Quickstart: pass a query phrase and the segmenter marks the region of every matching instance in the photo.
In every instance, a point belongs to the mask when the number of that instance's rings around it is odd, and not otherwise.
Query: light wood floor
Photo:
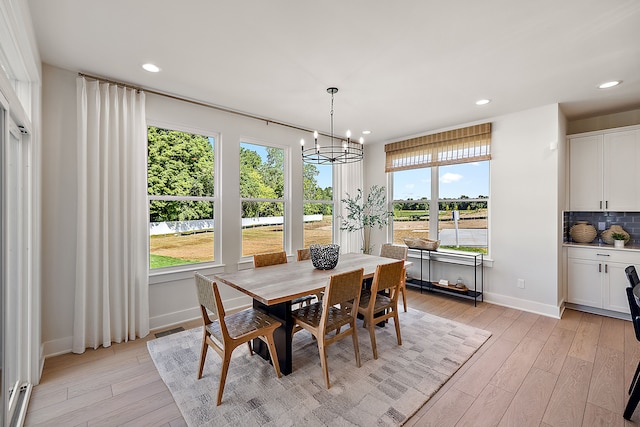
[[[624,421],[622,415],[627,398],[627,389],[640,357],[640,347],[630,322],[569,310],[559,320],[484,303],[474,307],[472,302],[438,294],[424,293],[410,289],[408,293],[410,307],[491,331],[493,337],[407,422],[406,426],[622,426],[635,424]],[[149,338],[94,351],[90,350],[81,355],[69,354],[47,359],[41,383],[34,389],[25,425],[68,426],[185,426],[184,421],[168,390],[160,378],[147,352],[146,341],[153,338],[152,333]],[[632,417],[636,424],[640,420],[640,410]],[[199,322],[192,322],[184,328],[196,326]]]

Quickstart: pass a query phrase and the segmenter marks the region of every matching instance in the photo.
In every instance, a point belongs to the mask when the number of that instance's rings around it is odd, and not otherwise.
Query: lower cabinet
[[[567,293],[567,302],[618,312],[629,313],[629,308],[626,293],[626,289],[629,283],[625,273],[626,266],[634,265],[640,269],[640,252],[628,250],[611,250],[599,248],[577,247],[569,247],[567,255],[568,264],[567,273],[568,282]]]

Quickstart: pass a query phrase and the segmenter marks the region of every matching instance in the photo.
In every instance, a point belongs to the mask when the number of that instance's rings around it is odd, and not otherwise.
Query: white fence
[[[150,235],[162,235],[195,232],[207,230],[214,231],[214,222],[212,218],[208,220],[174,221],[158,222],[150,222]],[[242,228],[246,228],[259,226],[280,225],[284,224],[284,219],[281,215],[274,217],[242,218]],[[320,214],[314,215],[304,215],[304,222],[308,222],[321,221],[324,216]]]

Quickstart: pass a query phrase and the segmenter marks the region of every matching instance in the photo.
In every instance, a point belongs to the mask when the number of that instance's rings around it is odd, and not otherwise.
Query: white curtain
[[[363,171],[362,162],[355,162],[341,165],[333,165],[336,170],[335,197],[338,215],[346,217],[347,213],[341,200],[345,198],[347,193],[351,196],[356,196],[358,188],[364,191],[363,184]],[[340,225],[341,221],[338,217],[336,232],[339,238],[340,249],[342,253],[348,253],[352,252],[361,253],[363,243],[359,232],[349,232],[340,230]]]
[[[149,331],[147,228],[148,224],[146,193],[146,141],[145,94],[129,88],[77,77],[77,251],[74,326],[72,351],[81,354],[86,348],[109,347],[113,341],[118,343],[146,336]]]

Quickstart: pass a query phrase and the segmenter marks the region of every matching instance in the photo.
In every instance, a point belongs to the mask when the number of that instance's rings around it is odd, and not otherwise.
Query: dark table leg
[[[280,369],[283,375],[289,375],[292,371],[292,334],[294,323],[291,313],[291,301],[286,302],[269,306],[265,305],[254,299],[253,303],[253,307],[274,317],[282,322],[282,326],[277,329],[274,334],[275,343]],[[253,347],[254,351],[266,360],[270,360],[268,348],[266,344],[260,339],[253,340]]]

